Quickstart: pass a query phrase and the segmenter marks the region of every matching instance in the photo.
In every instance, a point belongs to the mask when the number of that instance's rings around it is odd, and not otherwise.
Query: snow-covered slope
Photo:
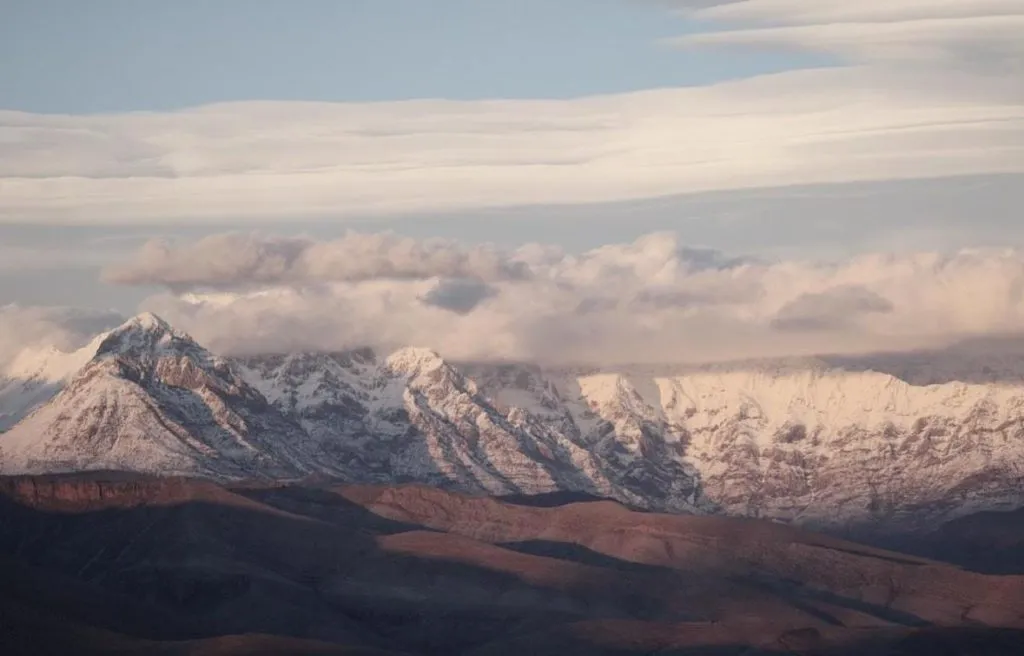
[[[764,363],[742,367],[705,367],[678,373],[633,371],[563,373],[514,368],[496,377],[485,366],[476,373],[486,394],[507,405],[523,407],[550,424],[580,430],[585,442],[613,469],[677,462],[694,474],[704,502],[725,513],[826,526],[880,524],[909,527],[918,522],[988,508],[1016,507],[1024,504],[1024,385],[1014,383],[913,385],[887,374],[831,368],[820,361],[807,360],[790,364]]]
[[[320,457],[309,444],[309,438],[293,421],[273,409],[264,398],[235,375],[226,360],[215,357],[153,315],[140,315],[105,336],[91,359],[54,398],[4,434],[0,434],[0,462],[6,474],[105,469],[115,469],[174,474],[193,474],[226,478],[262,475],[291,478],[311,471],[307,463]]]
[[[384,477],[451,483],[468,490],[539,492],[554,487],[611,496],[634,505],[665,510],[701,509],[811,524],[870,523],[902,524],[986,508],[1016,507],[1024,502],[1024,385],[949,383],[917,387],[883,373],[837,369],[816,360],[698,368],[675,374],[669,371],[571,372],[516,365],[475,365],[456,368],[422,351],[406,350],[377,365],[372,355],[300,356],[306,376],[288,377],[273,359],[252,359],[250,377],[284,411],[295,399],[308,431],[324,436],[333,434],[369,459],[373,470]],[[331,377],[318,372],[339,361],[350,362]],[[311,395],[308,380],[322,381]],[[330,377],[345,384],[322,383]]]
[[[958,382],[916,387],[887,374],[811,368],[766,367],[751,371],[707,370],[649,381],[645,396],[685,447],[686,459],[698,469],[706,495],[730,514],[752,515],[817,524],[873,522],[897,523],[985,508],[1017,506],[1024,502],[1024,386],[1004,384],[975,385]]]
[[[889,374],[836,366],[820,360],[663,370],[567,371],[520,365],[453,365],[431,350],[406,348],[381,358],[367,349],[344,353],[259,356],[233,360],[217,358],[155,317],[141,316],[112,333],[95,349],[97,353],[56,397],[0,438],[4,472],[112,468],[233,478],[258,474],[280,478],[318,473],[364,482],[419,482],[488,494],[532,494],[564,490],[616,498],[633,506],[672,511],[722,512],[818,525],[882,524],[903,527],[983,509],[1002,509],[1024,505],[1024,383],[1006,374],[988,383],[912,384]]]
[[[21,352],[0,371],[0,432],[7,430],[39,406],[50,400],[96,353],[100,345],[108,334],[104,333],[82,348],[72,352],[64,352],[52,347],[37,349],[27,349]]]

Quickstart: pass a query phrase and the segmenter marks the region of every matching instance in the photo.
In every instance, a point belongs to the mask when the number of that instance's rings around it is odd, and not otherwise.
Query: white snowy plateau
[[[519,495],[570,492],[612,498],[634,507],[673,512],[723,513],[824,527],[913,527],[971,512],[1024,506],[1024,379],[998,376],[980,382],[937,382],[821,360],[678,368],[575,371],[516,364],[452,364],[429,349],[406,348],[382,357],[367,349],[336,353],[301,353],[230,358],[216,356],[154,315],[144,313],[75,352],[25,352],[0,374],[0,474],[111,470],[207,477],[219,480],[320,478],[373,483],[424,483],[475,493]]]

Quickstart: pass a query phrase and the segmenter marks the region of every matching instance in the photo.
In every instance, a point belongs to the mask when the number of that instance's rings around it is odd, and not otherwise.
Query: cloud
[[[856,61],[864,61],[891,66],[909,62],[964,66],[982,70],[994,70],[1012,75],[1019,74],[1019,65],[1024,59],[1024,43],[1019,37],[1024,26],[1024,6],[1018,0],[980,0],[968,2],[957,0],[870,0],[854,3],[837,0],[752,0],[691,3],[681,0],[674,5],[690,9],[692,17],[743,27],[691,34],[673,41],[681,46],[769,46],[794,48],[831,53]]]
[[[680,45],[743,45],[788,47],[834,53],[854,59],[883,61],[900,60],[934,61],[939,60],[989,65],[1017,63],[1024,54],[1024,47],[1018,37],[1024,27],[1024,14],[1017,16],[988,16],[960,19],[948,18],[877,22],[838,23],[761,28],[691,35],[674,41]]]
[[[425,265],[434,252],[412,239],[403,252],[420,254],[423,262],[406,261],[408,269],[424,273],[422,277],[394,277],[386,266],[376,276],[303,278],[276,277],[268,284],[231,275],[232,287],[160,293],[143,304],[220,351],[237,352],[341,349],[368,345],[383,349],[412,345],[433,347],[455,360],[503,359],[602,364],[629,362],[683,362],[829,353],[850,353],[940,346],[959,339],[1024,331],[1024,253],[1010,249],[961,250],[951,253],[867,254],[836,261],[750,259],[687,246],[676,234],[663,232],[645,236],[631,243],[611,244],[576,254],[539,243],[506,252],[486,246],[493,272],[514,264],[528,267],[529,275],[447,278]],[[451,242],[447,247],[463,254],[479,247]],[[261,272],[266,268],[250,261],[250,270]]]
[[[125,223],[222,219],[263,221],[288,217],[367,217],[502,207],[612,202],[708,191],[827,183],[1024,172],[1024,85],[1020,70],[1024,49],[1024,9],[1018,0],[868,0],[852,3],[835,0],[748,0],[737,2],[662,2],[685,10],[705,28],[672,41],[684,48],[787,48],[839,56],[841,64],[712,85],[565,100],[443,101],[356,103],[249,102],[212,105],[179,112],[68,116],[0,112],[0,137],[5,151],[0,163],[0,221],[98,222]]]
[[[496,289],[478,280],[451,279],[438,281],[437,285],[425,294],[422,299],[424,303],[460,314],[467,314],[476,308],[480,303],[497,294]]]
[[[894,308],[892,303],[875,292],[862,286],[844,285],[818,293],[805,293],[788,303],[779,310],[771,324],[775,328],[781,330],[806,331],[847,329],[855,327],[859,318],[864,314],[893,312]]]
[[[145,222],[234,218],[253,221],[295,217],[348,217],[453,211],[488,207],[609,202],[711,190],[1024,171],[1024,110],[1019,98],[1006,98],[1009,83],[982,85],[976,77],[874,75],[858,69],[824,69],[712,86],[563,101],[431,102],[369,106],[237,103],[167,115],[64,117],[0,114],[0,133],[5,139],[5,156],[0,167],[0,221]],[[59,141],[62,133],[77,130],[101,130],[116,140],[135,139],[152,145],[172,173],[157,176],[148,171],[152,158],[119,161],[122,174],[98,176],[116,158],[98,139],[87,153],[75,154],[76,170],[63,169],[60,145],[51,146],[51,156],[36,161],[35,138]]]
[[[733,21],[783,21],[807,24],[843,22],[887,22],[938,18],[968,19],[980,16],[1007,16],[1024,14],[1019,0],[973,0],[966,2],[959,0],[863,0],[854,4],[838,0],[660,0],[664,5],[689,10],[698,18]]]
[[[355,282],[382,278],[419,279],[438,277],[489,281],[515,279],[530,275],[525,263],[509,259],[491,246],[467,246],[447,239],[416,240],[389,233],[367,233],[350,232],[337,240],[317,241],[306,238],[237,233],[214,234],[188,244],[178,246],[163,240],[148,241],[129,261],[108,267],[104,272],[105,282],[123,285],[158,285],[181,291],[198,288],[227,288],[282,284],[300,285],[327,282]]]
[[[64,307],[27,307],[15,305],[0,306],[0,368],[7,364],[24,349],[53,347],[65,351],[70,351],[81,347],[97,334],[114,327],[125,320],[118,312]]]

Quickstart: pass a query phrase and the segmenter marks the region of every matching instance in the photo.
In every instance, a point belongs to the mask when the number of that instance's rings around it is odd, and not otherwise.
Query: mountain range
[[[1010,510],[1024,505],[1024,382],[1019,378],[932,381],[828,359],[691,366],[552,369],[538,364],[449,362],[430,349],[406,348],[382,355],[362,348],[341,353],[294,353],[220,357],[154,315],[143,313],[71,354],[49,349],[21,355],[0,376],[0,473],[11,475],[107,470],[205,478],[219,482],[327,480],[367,484],[417,483],[467,493],[517,497],[570,493],[615,500],[636,510],[754,517],[834,530],[912,531],[977,511]]]

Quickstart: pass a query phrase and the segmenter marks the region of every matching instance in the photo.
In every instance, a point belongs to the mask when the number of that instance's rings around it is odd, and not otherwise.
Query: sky
[[[616,0],[443,0],[434,3],[417,0],[178,0],[169,3],[152,0],[33,0],[6,0],[0,30],[0,80],[4,108],[43,113],[84,113],[171,110],[225,101],[270,100],[345,102],[422,99],[562,98],[700,84],[782,70],[823,59],[810,54],[719,52],[685,53],[658,42],[700,28],[692,21],[668,15],[659,4]]]
[[[685,360],[925,347],[1024,329],[1024,39],[1024,0],[519,0],[310,0],[294,1],[0,0],[0,363],[25,348],[81,343],[100,325],[141,310],[154,310],[223,351],[424,344],[456,357],[592,361]]]

